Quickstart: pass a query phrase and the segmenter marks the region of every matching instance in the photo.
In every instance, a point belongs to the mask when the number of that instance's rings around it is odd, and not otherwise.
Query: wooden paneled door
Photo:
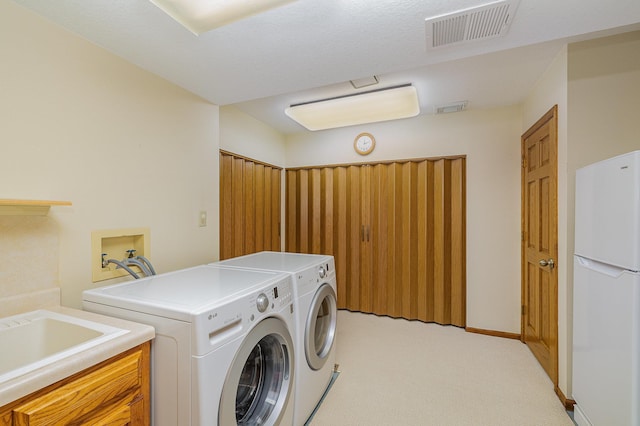
[[[224,151],[220,151],[220,260],[265,250],[281,251],[280,227],[281,209],[281,168]]]
[[[465,212],[465,158],[453,158],[409,160],[398,162],[345,165],[315,168],[290,169],[286,170],[286,214],[287,218],[286,251],[332,254],[336,262],[338,307],[356,311],[462,326],[466,323]]]
[[[558,382],[558,322],[557,229],[557,107],[554,107],[522,136],[522,329],[521,336],[556,386]]]

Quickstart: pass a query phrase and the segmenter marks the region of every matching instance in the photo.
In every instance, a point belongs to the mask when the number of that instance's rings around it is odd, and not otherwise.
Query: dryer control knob
[[[261,313],[265,312],[269,305],[269,301],[267,296],[263,293],[259,294],[256,300],[257,310]]]
[[[326,272],[324,268],[325,267],[320,266],[318,271],[319,275],[320,278],[324,278],[326,274]]]

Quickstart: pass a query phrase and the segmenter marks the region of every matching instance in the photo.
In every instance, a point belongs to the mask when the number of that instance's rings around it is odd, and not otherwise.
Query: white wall
[[[284,135],[260,121],[252,117],[233,106],[222,106],[220,110],[220,148],[227,151],[280,167],[284,167],[285,155],[285,139]]]
[[[218,148],[219,144],[218,107],[65,31],[12,2],[0,2],[0,50],[3,55],[0,71],[0,116],[4,117],[0,131],[0,198],[70,200],[74,206],[53,208],[49,216],[59,227],[60,249],[59,281],[64,305],[80,307],[82,290],[97,285],[91,283],[90,235],[93,230],[137,227],[151,227],[151,259],[159,273],[218,259]],[[200,209],[208,211],[208,226],[200,228],[197,223]],[[0,286],[14,285],[0,280]]]
[[[536,84],[523,105],[523,124],[522,133],[524,133],[542,117],[553,105],[558,105],[558,187],[558,257],[557,261],[558,287],[558,332],[559,336],[558,347],[558,386],[567,397],[570,393],[571,323],[572,288],[568,276],[572,267],[572,259],[567,250],[568,229],[567,219],[569,198],[567,192],[568,171],[567,136],[567,118],[568,114],[567,97],[567,47],[565,46],[558,54],[550,66]]]
[[[570,161],[569,165],[572,176],[576,169],[597,161],[634,150],[640,149],[640,133],[638,129],[640,115],[638,105],[640,97],[640,31],[628,33],[570,45],[568,74],[569,78],[569,124],[570,128],[569,143]]]
[[[520,142],[522,109],[515,106],[501,109],[468,111],[455,114],[432,116],[420,116],[415,118],[325,131],[298,133],[287,138],[286,167],[411,158],[432,157],[464,154],[467,159],[467,325],[475,328],[520,333]],[[374,152],[366,157],[362,157],[353,151],[353,141],[356,135],[364,131],[372,133],[378,141]]]

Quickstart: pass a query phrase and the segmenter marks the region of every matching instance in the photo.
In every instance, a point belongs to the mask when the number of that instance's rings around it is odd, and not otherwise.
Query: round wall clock
[[[359,134],[354,141],[354,148],[357,153],[361,155],[367,155],[373,151],[375,147],[376,142],[374,137],[372,134],[364,132]]]

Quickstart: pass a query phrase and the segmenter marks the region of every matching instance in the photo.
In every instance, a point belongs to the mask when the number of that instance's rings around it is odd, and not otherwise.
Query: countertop
[[[54,383],[97,364],[154,338],[155,334],[154,328],[150,326],[71,308],[58,306],[44,308],[47,310],[96,322],[123,329],[129,330],[130,332],[99,345],[70,356],[38,369],[0,384],[0,407]]]

